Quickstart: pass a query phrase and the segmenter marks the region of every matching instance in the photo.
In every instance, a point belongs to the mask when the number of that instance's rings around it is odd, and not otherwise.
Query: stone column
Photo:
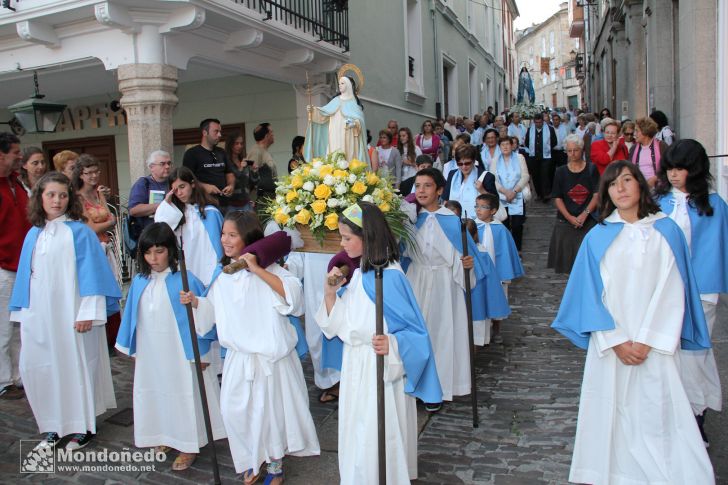
[[[130,173],[131,184],[146,173],[145,160],[152,151],[161,149],[173,153],[173,135],[172,116],[174,108],[178,102],[178,98],[175,94],[178,76],[176,67],[163,64],[146,64],[139,63],[122,65],[118,69],[118,77],[119,89],[122,94],[121,103],[127,114]]]
[[[627,39],[626,54],[623,58],[627,65],[626,84],[629,88],[626,92],[626,98],[628,102],[629,117],[633,120],[647,115],[646,67],[645,42],[645,34],[642,19],[643,15],[641,2],[633,3],[626,7],[627,11],[625,17],[625,32]]]

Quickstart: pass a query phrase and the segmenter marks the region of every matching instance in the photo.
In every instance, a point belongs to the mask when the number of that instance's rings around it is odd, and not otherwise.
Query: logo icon
[[[55,442],[45,442],[38,440],[20,440],[20,473],[55,473]]]

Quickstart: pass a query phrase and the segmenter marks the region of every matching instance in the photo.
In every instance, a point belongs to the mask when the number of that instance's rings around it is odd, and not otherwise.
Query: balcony
[[[576,0],[569,0],[568,7],[569,37],[574,38],[581,38],[584,32],[584,7]]]

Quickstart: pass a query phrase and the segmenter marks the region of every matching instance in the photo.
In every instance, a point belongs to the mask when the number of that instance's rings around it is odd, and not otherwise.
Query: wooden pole
[[[377,407],[378,429],[378,454],[379,476],[379,485],[386,485],[386,449],[385,426],[384,376],[384,355],[376,355],[376,361],[377,383]],[[374,265],[375,277],[375,295],[376,317],[376,335],[383,335],[383,275],[384,267],[388,262],[381,265]]]
[[[191,302],[186,305],[191,342],[195,361],[195,365],[198,384],[198,388],[200,395],[205,427],[209,446],[211,447],[214,481],[215,485],[220,485],[221,483],[219,468],[214,441],[203,375],[196,330],[194,321],[194,317]],[[182,239],[180,236],[180,268],[182,279],[182,286],[185,293],[189,292],[189,285],[186,268],[186,264]]]
[[[473,428],[478,428],[477,389],[476,385],[475,362],[475,353],[473,329],[472,298],[472,293],[470,279],[470,269],[464,269],[464,275],[466,304],[467,322],[469,345],[471,380],[471,398],[472,408]],[[462,256],[468,257],[468,244],[466,223],[467,215],[465,211],[465,218],[460,220],[461,226],[461,236],[463,249]]]

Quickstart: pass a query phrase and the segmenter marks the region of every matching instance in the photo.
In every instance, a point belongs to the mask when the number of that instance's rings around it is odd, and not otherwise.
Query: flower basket
[[[296,229],[300,232],[301,238],[305,245],[297,250],[304,252],[334,254],[342,250],[340,244],[341,240],[338,231],[332,231],[326,230],[322,241],[318,241],[307,225],[296,224]]]

